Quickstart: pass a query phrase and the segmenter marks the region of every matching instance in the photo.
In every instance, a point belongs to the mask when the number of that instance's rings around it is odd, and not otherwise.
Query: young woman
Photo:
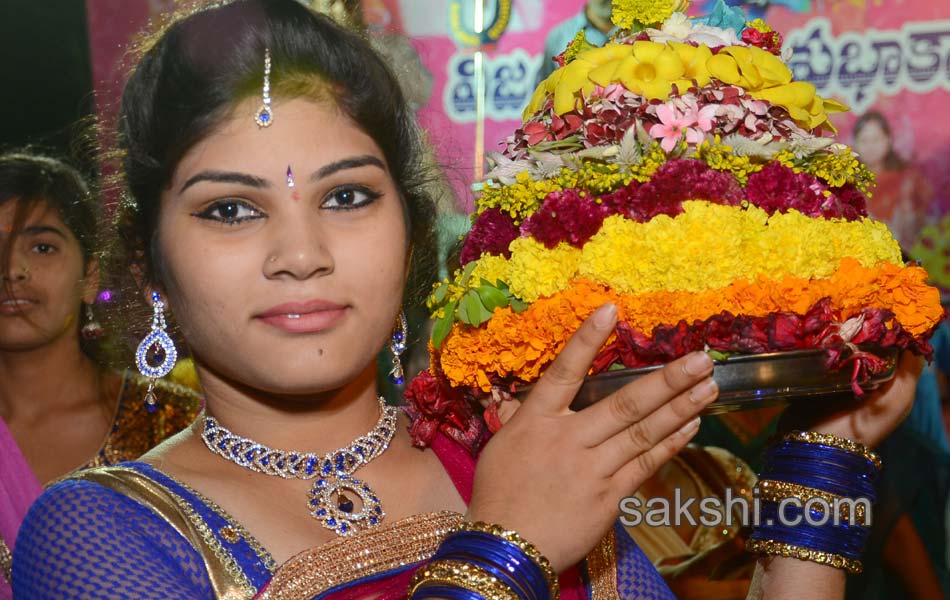
[[[41,494],[42,485],[80,468],[107,465],[135,458],[191,422],[200,407],[196,395],[162,385],[156,411],[148,411],[144,401],[146,389],[134,375],[113,372],[94,359],[92,338],[99,332],[92,306],[99,290],[98,263],[94,253],[97,217],[94,200],[79,173],[60,161],[37,155],[19,153],[0,155],[0,332],[0,547],[13,548],[17,531],[29,505]],[[0,598],[9,598],[10,552],[1,550]]]
[[[475,459],[448,438],[437,438],[431,450],[415,449],[406,430],[407,419],[377,398],[374,357],[398,329],[400,304],[413,293],[429,251],[432,210],[418,170],[420,152],[411,115],[392,76],[365,41],[291,0],[241,0],[209,8],[176,21],[148,46],[125,89],[119,130],[129,197],[123,208],[128,262],[148,281],[142,296],[166,302],[196,362],[206,400],[206,417],[136,462],[92,472],[55,485],[35,504],[22,528],[14,562],[14,589],[25,598],[272,598],[406,598],[414,573],[437,552],[449,552],[447,533],[492,522],[515,530],[549,560],[499,538],[497,531],[451,534],[469,553],[440,579],[426,567],[415,582],[414,598],[556,597],[539,574],[560,572],[560,597],[669,597],[668,590],[640,550],[614,526],[620,501],[684,446],[699,426],[696,415],[717,397],[710,358],[702,352],[689,355],[578,414],[567,409],[596,352],[616,325],[616,307],[605,305],[584,324],[517,412]],[[873,444],[898,421],[909,402],[914,376],[910,360],[890,390],[855,412],[825,419],[821,429]],[[841,597],[844,575],[832,568],[781,557],[770,562],[758,587],[767,596]],[[504,553],[515,575],[531,585],[514,596],[505,588],[474,596],[454,584],[482,568],[483,552]]]

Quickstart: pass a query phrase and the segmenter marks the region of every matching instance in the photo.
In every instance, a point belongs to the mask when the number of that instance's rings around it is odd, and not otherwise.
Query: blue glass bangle
[[[823,460],[862,470],[866,470],[874,472],[878,471],[874,464],[862,456],[847,452],[833,447],[816,444],[809,444],[794,442],[782,442],[780,446],[770,449],[766,454],[766,458],[778,458],[784,456],[794,456],[798,457],[811,456],[821,456]]]
[[[411,597],[411,600],[439,599],[452,600],[487,600],[478,593],[460,587],[443,585],[424,585],[418,588]]]
[[[874,464],[862,456],[847,452],[833,447],[816,444],[807,444],[795,442],[783,442],[780,447],[769,450],[765,455],[765,464],[805,460],[810,462],[815,461],[865,474],[875,480],[879,472]]]
[[[516,545],[501,538],[477,531],[459,531],[448,535],[442,542],[432,560],[453,559],[476,562],[482,567],[491,564],[510,573],[510,578],[505,579],[514,590],[521,591],[520,595],[527,600],[546,600],[550,595],[548,584],[543,572],[537,564]]]
[[[805,508],[794,504],[786,506],[784,512],[785,522],[795,518],[800,522],[796,525],[786,525],[779,517],[779,503],[764,503],[760,512],[761,519],[759,525],[755,527],[751,536],[753,539],[772,540],[843,556],[853,559],[859,559],[871,528],[844,524],[832,525],[834,516],[824,514],[814,510],[809,511],[814,520],[829,522],[824,525],[814,526],[805,521]]]
[[[866,498],[873,503],[876,498],[876,491],[874,486],[869,482],[854,478],[850,481],[840,474],[831,474],[812,469],[793,468],[773,469],[762,474],[762,479],[767,479],[786,482],[813,488],[842,497],[853,498]]]

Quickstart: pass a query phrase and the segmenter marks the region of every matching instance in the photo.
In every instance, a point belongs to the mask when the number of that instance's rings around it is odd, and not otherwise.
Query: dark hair
[[[429,289],[434,274],[434,202],[426,191],[427,179],[421,138],[413,115],[388,67],[359,33],[349,30],[293,0],[239,0],[174,15],[166,26],[142,44],[143,52],[125,87],[118,121],[118,144],[125,195],[117,213],[120,265],[139,264],[147,281],[162,283],[162,260],[155,242],[161,193],[169,184],[176,166],[185,153],[223,121],[238,102],[261,93],[265,47],[272,56],[271,93],[282,97],[306,96],[330,99],[380,146],[403,203],[413,251],[406,302],[417,303]]]
[[[88,262],[95,254],[98,227],[97,204],[86,182],[78,171],[61,160],[27,152],[12,152],[0,155],[0,207],[12,201],[17,203],[11,232],[5,239],[0,255],[2,268],[7,268],[11,259],[12,243],[22,229],[29,214],[37,205],[45,204],[54,209],[78,241],[83,255],[84,263]]]
[[[877,111],[870,111],[863,114],[855,123],[853,130],[853,138],[856,139],[862,129],[872,123],[876,123],[890,140],[884,160],[884,167],[889,170],[903,170],[907,166],[906,161],[899,156],[894,149],[893,142],[893,134],[889,123],[886,117],[881,113]]]

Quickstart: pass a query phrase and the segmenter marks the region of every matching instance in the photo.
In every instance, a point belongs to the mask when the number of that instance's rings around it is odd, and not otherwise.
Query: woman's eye
[[[48,243],[41,243],[33,244],[32,251],[38,254],[51,254],[57,251],[56,246]]]
[[[338,188],[329,193],[322,204],[323,208],[338,210],[345,210],[358,208],[370,204],[379,198],[382,194],[362,187],[344,187]]]
[[[245,202],[236,200],[225,200],[216,202],[208,207],[203,211],[195,214],[196,217],[208,220],[215,221],[227,224],[237,224],[246,221],[263,217],[262,213]]]

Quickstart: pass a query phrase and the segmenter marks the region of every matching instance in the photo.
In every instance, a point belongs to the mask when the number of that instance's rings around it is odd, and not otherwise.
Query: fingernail
[[[708,400],[716,394],[718,390],[718,386],[714,380],[710,377],[701,382],[692,388],[690,392],[690,399],[694,402],[699,403]]]
[[[684,369],[688,375],[698,375],[706,372],[713,367],[713,362],[710,356],[705,352],[695,352],[689,356],[685,364]]]
[[[593,323],[598,328],[603,329],[613,326],[617,313],[617,306],[611,302],[602,306],[595,311],[593,318]]]
[[[680,434],[686,435],[690,434],[694,432],[699,428],[701,421],[701,417],[696,417],[691,421],[684,425],[679,431]]]

